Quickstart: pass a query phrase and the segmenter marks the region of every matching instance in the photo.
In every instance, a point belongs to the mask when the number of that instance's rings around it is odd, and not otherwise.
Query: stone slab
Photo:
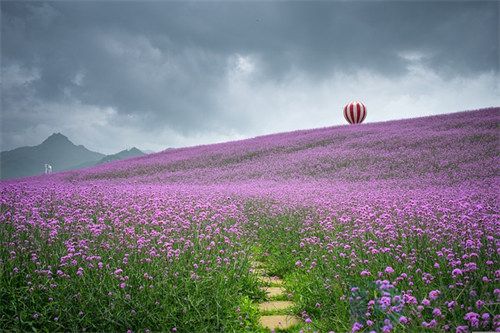
[[[294,305],[294,303],[290,301],[271,301],[267,302],[264,302],[259,304],[259,310],[262,311],[272,311],[288,309]]]
[[[285,289],[281,287],[263,287],[265,288],[261,288],[266,292],[267,296],[268,297],[272,297],[284,295],[285,291]]]
[[[267,316],[261,316],[260,321],[261,326],[271,330],[280,329],[287,329],[293,326],[298,324],[300,322],[298,318],[294,316],[286,315],[269,315]]]
[[[271,277],[263,276],[259,276],[259,279],[260,281],[265,283],[274,285],[279,286],[283,285],[283,280],[277,277]]]
[[[251,267],[254,268],[264,268],[265,266],[263,262],[255,261],[251,261],[250,264]]]
[[[260,275],[265,275],[266,273],[265,269],[261,268],[252,268],[252,272],[255,274]]]

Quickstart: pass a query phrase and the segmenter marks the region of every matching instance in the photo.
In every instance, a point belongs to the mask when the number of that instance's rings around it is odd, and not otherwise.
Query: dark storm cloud
[[[222,128],[244,131],[253,124],[244,121],[245,116],[221,111],[218,91],[222,89],[237,55],[250,56],[258,62],[259,68],[253,79],[255,84],[274,82],[278,85],[289,79],[290,73],[301,73],[319,82],[338,73],[348,74],[365,69],[383,76],[397,78],[408,72],[408,61],[401,53],[415,54],[430,68],[443,77],[472,76],[498,70],[498,2],[256,2],[205,2],[201,3],[161,2],[17,2],[2,2],[2,96],[3,140],[8,146],[9,138],[4,134],[35,126],[40,120],[32,114],[33,105],[44,103],[79,103],[103,108],[110,107],[116,112],[113,122],[144,129],[168,127],[186,135]],[[69,108],[66,113],[80,112]]]

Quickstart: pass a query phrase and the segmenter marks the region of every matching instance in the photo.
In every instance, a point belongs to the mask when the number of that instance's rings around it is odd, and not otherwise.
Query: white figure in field
[[[45,174],[51,174],[52,172],[52,166],[49,164],[45,164]]]

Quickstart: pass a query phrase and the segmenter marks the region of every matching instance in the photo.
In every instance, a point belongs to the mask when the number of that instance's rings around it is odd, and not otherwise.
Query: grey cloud
[[[498,71],[498,2],[271,2],[5,2],[1,3],[2,15],[2,72],[14,72],[14,86],[2,84],[2,144],[9,147],[9,135],[37,126],[40,120],[32,110],[54,104],[71,106],[79,103],[100,109],[113,108],[109,121],[116,125],[146,131],[160,132],[167,129],[187,138],[202,133],[232,132],[249,134],[256,133],[254,115],[223,105],[233,58],[238,55],[251,57],[259,65],[251,79],[256,88],[260,85],[286,87],[291,77],[301,77],[308,82],[325,82],[340,74],[347,75],[365,71],[396,80],[409,74],[410,60],[400,55],[405,52],[420,54],[420,62],[443,78],[472,77]],[[67,107],[68,121],[79,116],[71,114],[83,109]],[[26,79],[26,73],[35,73],[32,79]]]

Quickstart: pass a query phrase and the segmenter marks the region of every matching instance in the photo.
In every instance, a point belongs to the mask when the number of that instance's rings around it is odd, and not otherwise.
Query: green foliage
[[[28,258],[22,250],[14,254],[8,253],[5,248],[0,248],[0,307],[0,328],[16,331],[125,331],[130,330],[135,331],[218,332],[236,332],[257,328],[258,315],[250,300],[256,297],[262,297],[258,282],[250,272],[248,261],[245,256],[226,265],[216,265],[216,253],[224,248],[221,244],[214,252],[204,251],[204,260],[211,263],[198,270],[193,270],[193,264],[201,259],[183,251],[178,258],[168,261],[161,257],[145,262],[145,256],[138,251],[129,253],[110,251],[96,244],[93,253],[101,259],[83,261],[79,259],[74,265],[70,263],[64,268],[64,275],[59,275],[55,269],[41,272],[39,267],[57,267],[64,245],[58,242],[47,243],[40,234],[26,234],[24,239],[32,242],[26,246],[37,247],[39,258]],[[0,223],[0,234],[6,241],[11,231],[9,225]],[[104,261],[102,268],[97,268],[98,260]],[[83,274],[77,275],[79,267],[83,268]],[[123,269],[122,273],[114,274],[117,268]],[[225,248],[227,252],[236,250]]]

